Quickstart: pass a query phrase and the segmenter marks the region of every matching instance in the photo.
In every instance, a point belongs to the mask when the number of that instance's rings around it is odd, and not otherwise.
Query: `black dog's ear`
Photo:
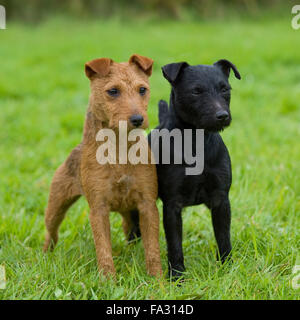
[[[236,78],[241,79],[240,73],[238,71],[235,65],[229,61],[225,59],[222,59],[214,63],[214,66],[216,66],[220,68],[227,77],[228,78],[230,73],[230,69],[232,69],[234,72]]]
[[[172,84],[175,82],[180,73],[185,67],[189,66],[189,64],[185,62],[180,62],[178,63],[174,63],[168,64],[162,67],[162,72],[164,77]]]

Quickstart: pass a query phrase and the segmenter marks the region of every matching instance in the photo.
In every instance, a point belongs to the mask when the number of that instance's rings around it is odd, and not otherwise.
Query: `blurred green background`
[[[257,16],[262,13],[280,11],[284,8],[290,8],[292,3],[297,1],[273,0],[97,0],[99,1],[91,0],[27,0],[26,3],[21,5],[19,0],[2,0],[1,4],[5,6],[8,11],[8,17],[21,19],[31,21],[39,21],[48,16],[54,14],[59,14],[75,16],[82,18],[87,17],[105,18],[117,15],[132,19],[139,17],[155,16],[176,18],[177,19],[184,18],[227,17],[228,12],[232,14],[248,16],[250,15]]]
[[[299,299],[299,291],[292,287],[293,267],[299,263],[300,191],[299,175],[300,161],[299,139],[300,135],[300,30],[293,30],[291,26],[293,1],[191,1],[187,0],[173,1],[116,1],[33,1],[1,0],[7,11],[7,30],[0,30],[0,228],[0,265],[6,266],[7,288],[0,291],[0,299]],[[83,198],[70,210],[61,228],[59,245],[54,252],[43,256],[41,249],[44,237],[44,215],[51,179],[55,170],[81,138],[83,122],[89,94],[89,84],[83,68],[85,62],[98,57],[110,57],[116,61],[126,61],[133,52],[153,58],[155,62],[151,85],[149,112],[151,129],[157,124],[157,103],[160,98],[168,99],[170,88],[160,69],[164,64],[177,61],[187,61],[191,64],[210,64],[224,57],[236,64],[242,76],[241,82],[231,76],[233,123],[222,135],[231,154],[233,169],[233,183],[231,192],[232,214],[233,263],[220,266],[215,260],[215,244],[209,211],[202,206],[187,208],[184,212],[184,251],[187,270],[185,282],[179,287],[165,279],[158,281],[146,276],[142,244],[127,246],[121,230],[121,217],[115,213],[111,215],[112,240],[114,260],[118,274],[116,281],[99,282],[93,241],[88,219],[88,206]],[[163,268],[167,270],[164,230],[161,223],[160,243]]]

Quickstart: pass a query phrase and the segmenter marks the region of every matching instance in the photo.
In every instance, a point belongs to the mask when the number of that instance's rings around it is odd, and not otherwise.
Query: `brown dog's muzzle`
[[[137,128],[141,126],[142,125],[144,121],[144,117],[142,115],[138,114],[135,114],[131,116],[129,120],[132,125]]]

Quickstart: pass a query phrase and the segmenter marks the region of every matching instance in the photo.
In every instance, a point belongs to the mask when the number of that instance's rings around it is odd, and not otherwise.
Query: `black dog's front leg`
[[[140,239],[141,235],[139,223],[139,212],[136,210],[134,210],[130,212],[132,227],[129,233],[128,237],[128,241],[129,243]]]
[[[223,264],[230,253],[232,248],[231,246],[230,235],[231,213],[229,198],[225,198],[217,207],[214,207],[211,209],[214,232],[218,247],[219,251],[219,256]]]
[[[164,203],[163,210],[163,218],[164,228],[166,236],[168,252],[169,275],[174,279],[182,276],[182,272],[185,271],[184,262],[183,252],[182,247],[182,219],[181,212],[182,208],[173,202]]]

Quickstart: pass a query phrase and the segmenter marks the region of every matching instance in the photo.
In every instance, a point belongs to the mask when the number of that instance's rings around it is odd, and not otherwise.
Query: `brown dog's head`
[[[102,58],[93,60],[85,64],[85,72],[91,83],[91,89],[90,104],[93,114],[101,121],[107,123],[108,127],[113,128],[118,128],[120,121],[127,121],[129,128],[148,128],[148,123],[147,110],[150,93],[148,79],[152,72],[153,59],[148,58],[135,54],[130,57],[129,62],[117,63],[108,58]]]

